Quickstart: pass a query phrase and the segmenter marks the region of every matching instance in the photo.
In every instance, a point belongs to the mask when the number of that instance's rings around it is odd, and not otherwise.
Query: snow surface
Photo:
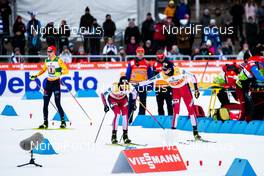
[[[89,121],[71,96],[62,97],[62,105],[72,124],[67,126],[74,129],[56,131],[52,130],[40,131],[50,142],[58,155],[35,155],[36,162],[43,165],[43,169],[32,166],[17,169],[16,165],[28,162],[30,156],[28,152],[22,150],[19,146],[19,142],[37,132],[33,130],[17,131],[12,131],[11,128],[21,129],[38,127],[43,121],[42,116],[42,100],[22,100],[21,97],[1,97],[0,108],[1,112],[6,104],[13,105],[19,115],[18,117],[14,117],[0,116],[0,137],[1,141],[0,148],[0,176],[26,176],[35,174],[39,176],[45,175],[61,175],[65,176],[69,175],[110,175],[119,154],[125,148],[114,146],[107,146],[106,143],[110,143],[111,133],[111,123],[113,116],[112,112],[108,112],[96,145],[94,141],[98,129],[104,114],[102,104],[99,98],[79,98],[78,100],[87,112],[93,119],[93,125],[89,126]],[[185,161],[189,161],[188,171],[161,173],[150,173],[141,175],[172,175],[219,176],[225,175],[234,158],[244,158],[249,160],[257,175],[264,175],[263,159],[264,153],[264,136],[220,134],[215,134],[201,133],[202,137],[209,140],[217,141],[217,143],[194,143],[190,145],[179,144],[179,141],[183,141],[188,139],[192,139],[192,132],[181,131],[179,130],[145,129],[140,127],[129,127],[129,136],[133,142],[145,144],[147,143],[149,147],[160,147],[165,144],[176,145]],[[157,113],[155,97],[148,97],[147,106],[153,114]],[[203,105],[205,112],[207,112],[209,97],[200,97],[196,104]],[[50,105],[49,109],[50,119],[54,116],[55,112],[54,108]],[[55,122],[53,127],[50,120],[50,127],[54,128],[60,126],[59,122]],[[182,114],[186,114],[186,107],[181,109]],[[122,129],[121,126],[117,137],[120,138]],[[198,163],[201,159],[203,162],[203,167]],[[222,165],[218,166],[218,161],[222,161]],[[133,175],[131,174],[117,174],[120,175]],[[32,113],[32,118],[30,118],[30,113]]]

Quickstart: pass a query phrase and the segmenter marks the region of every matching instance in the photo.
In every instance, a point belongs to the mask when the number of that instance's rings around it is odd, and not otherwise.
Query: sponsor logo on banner
[[[176,146],[174,146],[170,148],[161,147],[155,148],[150,148],[126,150],[124,151],[123,152],[129,164],[133,170],[133,171],[137,173],[154,172],[178,171],[183,170],[187,170],[187,169],[181,156]]]
[[[45,78],[45,79],[41,79],[37,78],[35,81],[31,81],[29,77],[30,77],[30,73],[26,71],[20,72],[0,71],[0,95],[2,95],[6,92],[13,93],[11,94],[16,94],[21,93],[27,91],[39,91],[41,87],[45,87],[46,81],[45,76],[44,76],[40,78]],[[67,88],[68,88],[71,92],[72,90],[76,92],[83,89],[88,90],[97,90],[98,81],[96,77],[90,76],[80,76],[79,71],[74,71],[72,76],[65,76],[61,78],[61,81],[65,84],[66,88],[62,87],[62,92],[67,92]]]

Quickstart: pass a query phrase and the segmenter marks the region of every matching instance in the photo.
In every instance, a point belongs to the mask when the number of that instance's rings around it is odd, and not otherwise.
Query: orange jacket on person
[[[168,6],[165,8],[164,15],[166,15],[168,17],[173,17],[175,13],[176,9],[174,5],[173,7]]]

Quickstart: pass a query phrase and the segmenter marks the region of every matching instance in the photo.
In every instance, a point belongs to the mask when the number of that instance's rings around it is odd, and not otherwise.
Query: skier
[[[131,84],[130,85],[126,76],[121,76],[119,81],[118,83],[114,83],[108,90],[101,94],[102,101],[104,105],[104,110],[106,114],[109,110],[109,105],[114,112],[113,127],[111,140],[112,144],[116,144],[118,142],[117,139],[117,133],[119,118],[120,115],[122,115],[123,120],[122,124],[123,128],[123,140],[125,144],[131,143],[131,141],[128,137],[128,108],[128,99],[127,94],[132,94],[133,100],[136,100],[137,95],[137,91]],[[137,110],[136,109],[136,105],[134,103],[133,105],[133,111]],[[108,99],[108,105],[107,103],[106,99],[107,101]]]
[[[47,71],[48,71],[48,75],[46,84],[44,90],[44,96],[43,94],[44,104],[43,110],[44,118],[44,123],[38,127],[41,129],[47,129],[48,127],[48,107],[53,91],[54,93],[55,99],[55,103],[59,113],[60,114],[61,122],[60,128],[66,128],[66,124],[64,118],[64,112],[62,107],[61,106],[61,98],[60,79],[61,75],[64,75],[69,73],[68,68],[60,57],[56,56],[56,47],[54,46],[49,46],[47,49],[47,53],[48,57],[49,58],[45,59],[44,66],[42,69],[39,73],[35,75],[31,75],[30,78],[31,80],[35,80],[35,79],[43,74]]]
[[[195,140],[201,140],[201,136],[198,133],[196,116],[195,111],[192,94],[191,93],[189,85],[189,82],[192,82],[194,86],[195,92],[194,94],[196,99],[198,98],[200,94],[198,89],[196,77],[194,75],[183,70],[178,67],[174,67],[174,64],[170,62],[165,62],[163,65],[162,72],[147,81],[141,82],[140,81],[139,86],[147,85],[155,82],[159,80],[163,80],[167,81],[169,85],[172,89],[173,107],[173,110],[172,129],[176,129],[177,125],[177,119],[179,116],[181,97],[184,101],[190,116],[192,125],[193,127],[193,133]]]

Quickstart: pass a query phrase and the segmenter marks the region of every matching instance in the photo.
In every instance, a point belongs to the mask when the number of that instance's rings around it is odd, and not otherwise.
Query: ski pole
[[[90,121],[90,125],[92,125],[92,119],[87,113],[78,101],[72,93],[65,84],[61,81],[61,84],[66,87],[66,89],[71,95],[78,105],[82,110],[86,116]]]
[[[107,112],[106,111],[103,117],[102,121],[98,130],[94,143],[96,143],[97,140],[100,132],[101,130],[102,125],[106,116]]]
[[[44,97],[45,92],[44,91],[41,87],[39,87],[41,86],[36,83],[38,88],[40,89]],[[56,111],[59,113],[57,108],[56,107],[51,100],[50,102]]]
[[[137,100],[142,107],[146,110],[156,123],[164,130],[166,129],[162,126],[162,124],[155,118],[156,117],[152,115],[152,114],[146,107],[138,98]]]

